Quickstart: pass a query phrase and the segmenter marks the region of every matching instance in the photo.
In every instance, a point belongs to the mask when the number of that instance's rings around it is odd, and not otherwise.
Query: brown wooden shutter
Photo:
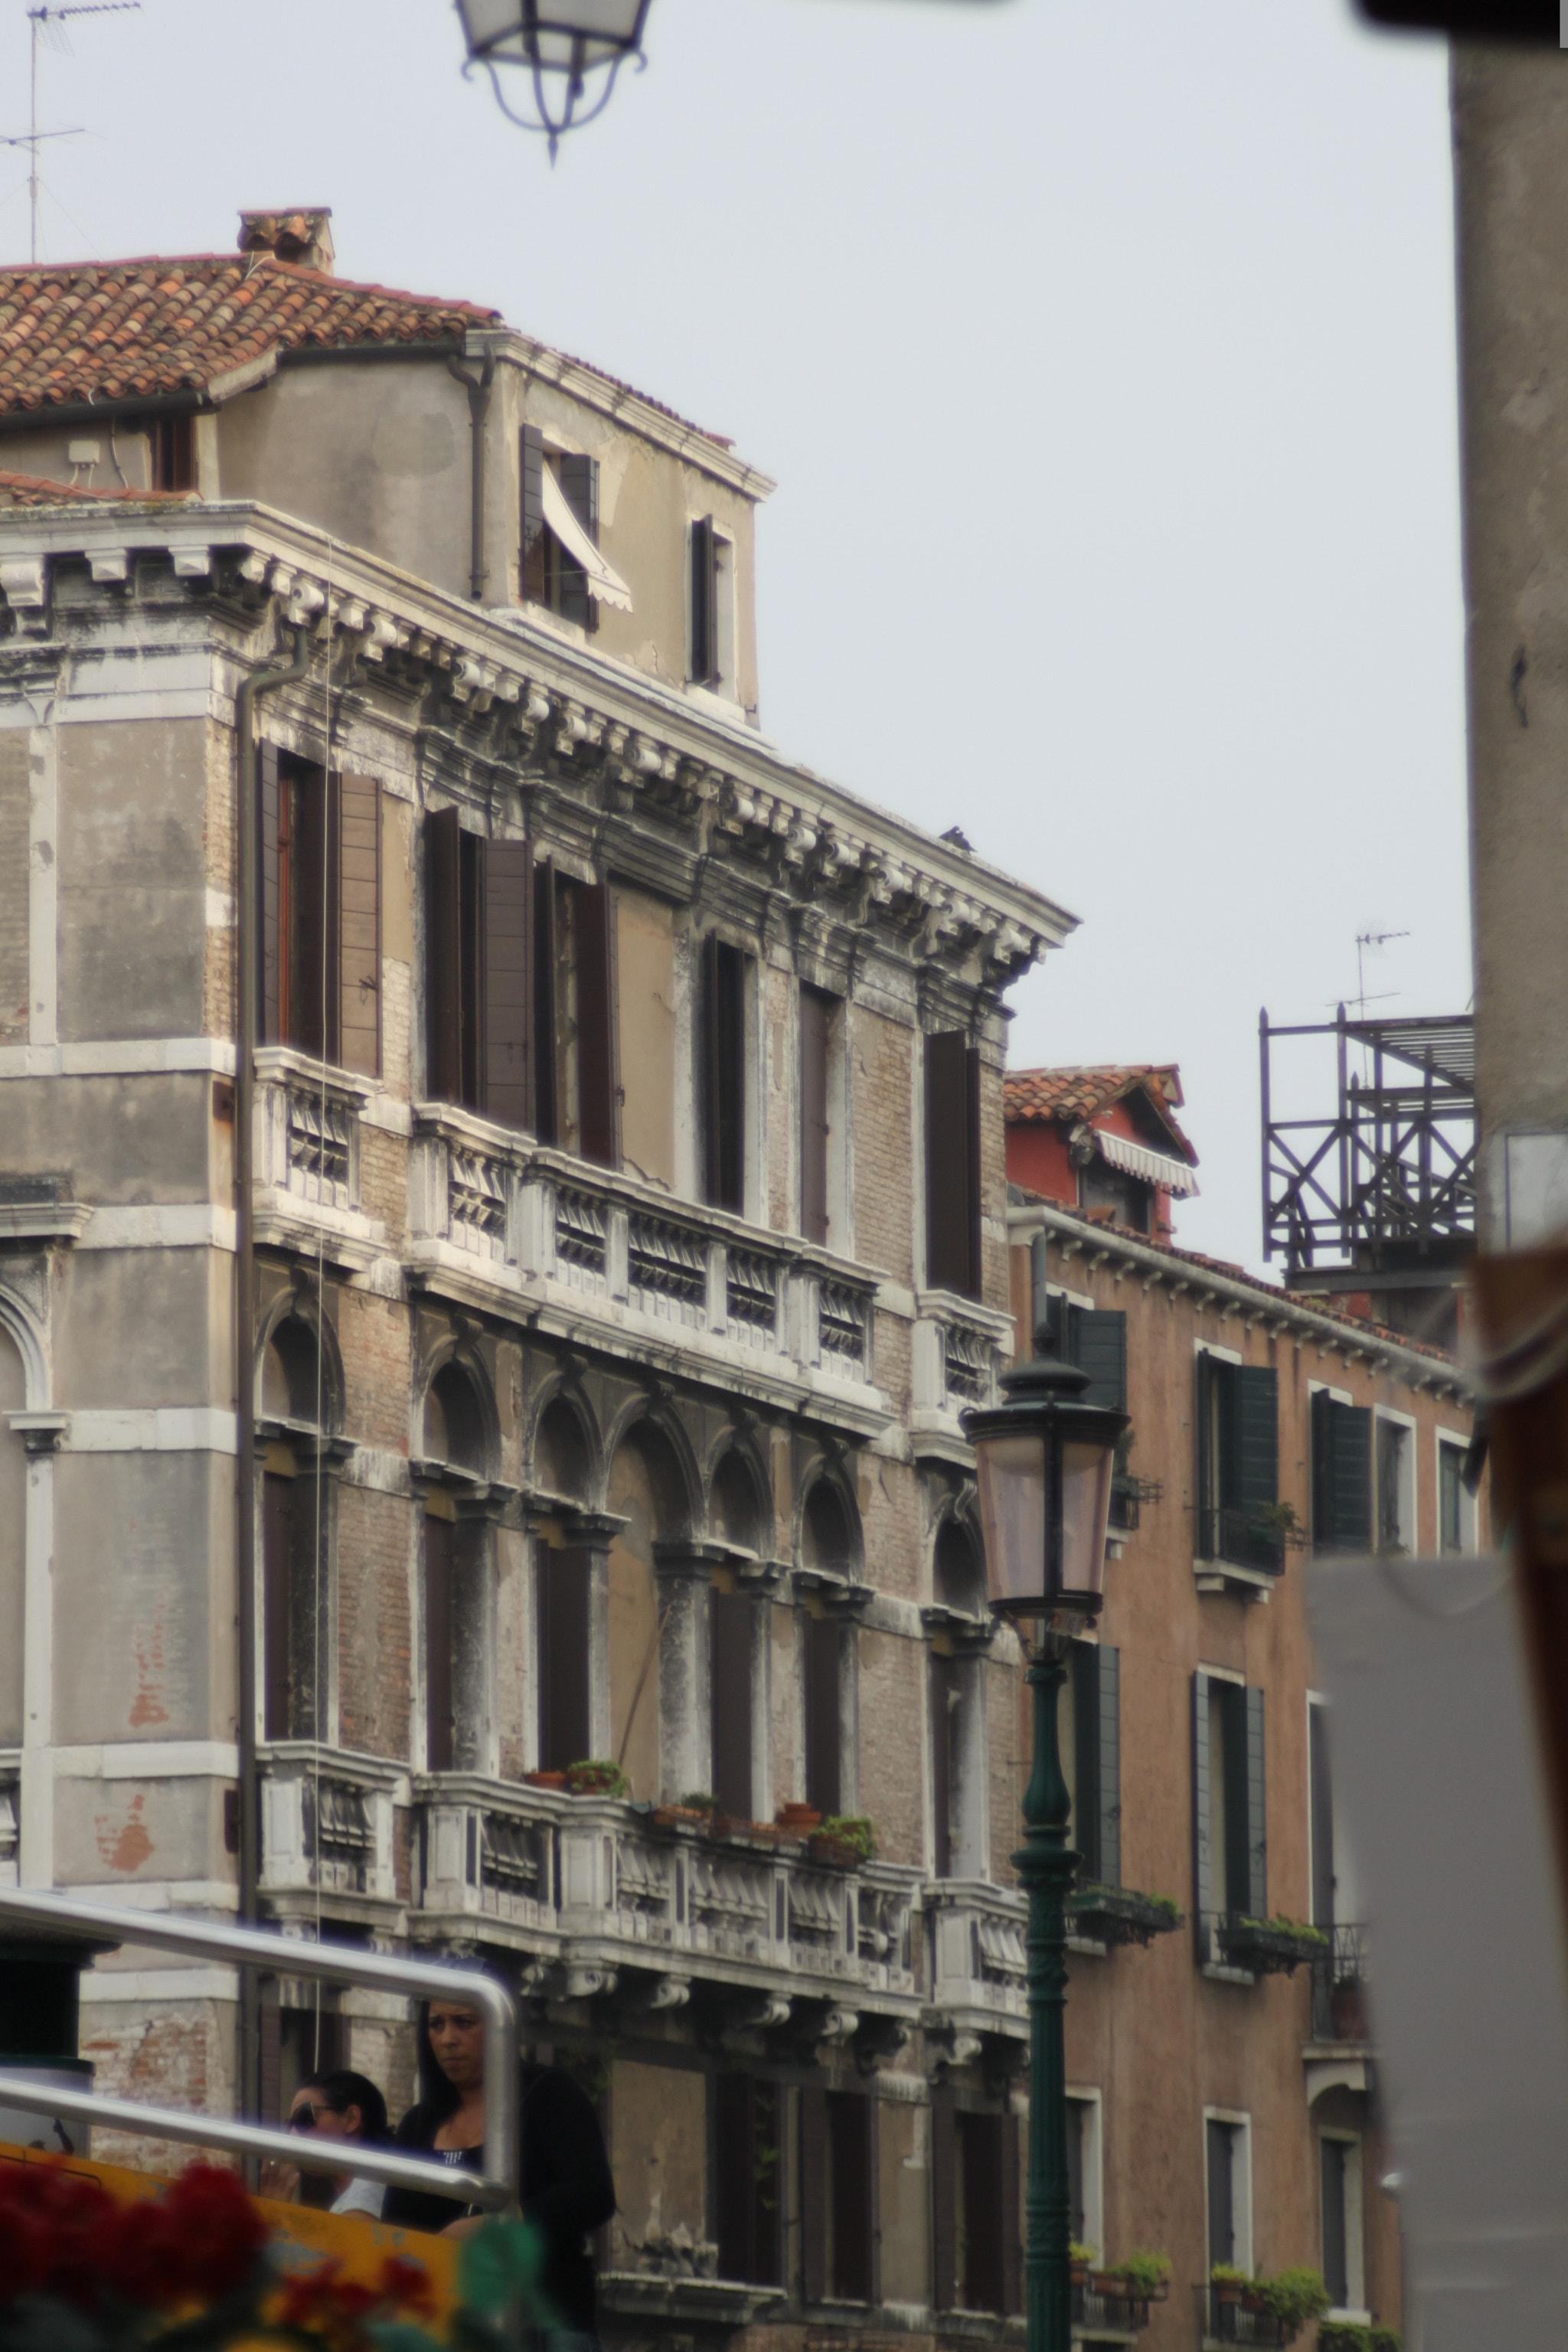
[[[740,1821],[752,1819],[752,1603],[744,1594],[710,1589],[710,1634],[711,1755],[711,1791],[722,1811]]]
[[[533,1126],[533,976],[531,927],[533,877],[531,845],[527,841],[490,840],[484,863],[484,1107],[489,1117],[501,1124],[526,1129]]]
[[[742,1214],[744,1205],[744,958],[741,951],[710,933],[703,950],[703,1029],[704,1033],[706,1194],[709,1203]]]
[[[721,2278],[751,2282],[755,2276],[753,2170],[755,2133],[753,2086],[751,2077],[740,2073],[721,2073],[714,2081],[713,2194],[714,2232],[719,2249],[718,2270]]]
[[[1001,2118],[1001,2196],[1003,2314],[1012,2316],[1024,2311],[1020,2127],[1018,2118],[1005,2111]]]
[[[951,2104],[933,2102],[931,2108],[932,2291],[934,2309],[946,2312],[955,2307],[957,2296],[957,2200],[956,2116]]]
[[[1002,2191],[1002,2117],[972,2112],[960,2117],[959,2140],[963,2173],[963,2202],[965,2220],[965,2271],[963,2298],[967,2308],[998,2314],[1004,2309],[1004,2277]]]
[[[258,882],[259,899],[258,1044],[280,1043],[279,763],[277,747],[265,741],[257,748]]]
[[[833,2226],[832,2293],[838,2299],[868,2303],[874,2299],[875,2196],[871,2097],[855,2093],[829,2093],[828,2101]]]
[[[452,1769],[454,1749],[453,1604],[453,1525],[449,1520],[427,1515],[425,1519],[425,1622],[426,1723],[426,1769],[433,1772]]]
[[[521,436],[521,593],[524,600],[543,601],[545,591],[543,497],[542,493],[543,455],[542,439],[539,427],[524,425]]]
[[[598,461],[589,457],[563,453],[558,460],[560,488],[567,505],[595,546],[598,540]],[[597,625],[597,605],[590,593],[585,570],[563,555],[561,563],[561,614],[592,631]]]
[[[803,2297],[807,2304],[819,2304],[826,2298],[829,2289],[827,2270],[829,2168],[828,2097],[826,2090],[808,2084],[800,2090],[800,2187]]]
[[[552,1145],[558,1140],[557,1077],[556,959],[557,953],[555,878],[553,858],[535,859],[533,885],[533,1090],[534,1130],[541,1142]]]
[[[966,1048],[964,1069],[964,1139],[966,1150],[966,1199],[965,1244],[968,1269],[965,1295],[978,1301],[983,1296],[982,1215],[983,1195],[981,1160],[981,1059],[977,1047]]]
[[[620,1165],[619,1087],[616,1021],[616,931],[613,896],[605,885],[577,885],[575,898],[580,1126],[582,1157],[612,1169]]]
[[[927,1282],[930,1286],[968,1296],[971,1286],[970,1244],[969,1050],[963,1031],[930,1034],[925,1040],[926,1179],[927,1205]]]
[[[540,1769],[563,1770],[589,1756],[589,1661],[591,1555],[584,1548],[558,1549],[540,1542],[536,1549],[536,1583],[538,1608],[538,1678],[540,1700]]]
[[[828,1062],[834,1000],[816,989],[803,986],[800,992],[801,1233],[806,1241],[825,1245],[828,1238],[827,1160],[828,1134]]]
[[[953,1696],[958,1686],[953,1659],[932,1653],[930,1658],[934,1865],[936,1876],[944,1877],[952,1874],[952,1790]]]
[[[264,1735],[268,1740],[288,1738],[292,1733],[290,1696],[293,1618],[292,1602],[295,1480],[270,1473],[263,1478],[263,1709]]]
[[[806,1615],[803,1621],[805,1657],[805,1801],[827,1818],[840,1811],[841,1765],[841,1630],[837,1619]]]
[[[690,576],[691,682],[701,684],[714,683],[717,667],[716,628],[716,574],[714,533],[711,517],[693,520],[690,527]]]
[[[428,814],[424,822],[426,885],[426,1087],[430,1097],[455,1103],[461,1097],[460,878],[460,845],[458,811],[454,807]]]
[[[381,831],[380,786],[375,779],[345,774],[339,779],[341,840],[339,944],[341,978],[340,1057],[342,1067],[374,1077],[381,1074]]]
[[[341,800],[337,778],[302,761],[283,773],[280,806],[287,803],[286,834],[280,832],[284,876],[280,894],[287,944],[283,975],[285,1003],[283,1024],[286,1041],[310,1055],[334,1063],[340,1060],[341,965],[340,946]]]

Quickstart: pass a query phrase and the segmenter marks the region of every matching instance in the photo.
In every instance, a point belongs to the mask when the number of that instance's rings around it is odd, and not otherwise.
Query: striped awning
[[[553,473],[547,465],[541,478],[543,520],[571,559],[581,567],[587,576],[588,593],[599,600],[628,612],[633,609],[629,588],[601,554],[597,547],[571,508]]]
[[[1117,1134],[1096,1128],[1091,1131],[1101,1156],[1109,1165],[1153,1185],[1177,1197],[1195,1196],[1201,1188],[1191,1166],[1171,1155],[1161,1153]]]

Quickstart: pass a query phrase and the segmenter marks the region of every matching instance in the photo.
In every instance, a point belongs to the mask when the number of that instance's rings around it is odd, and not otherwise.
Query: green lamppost
[[[1083,1402],[1089,1375],[1043,1352],[1002,1377],[1005,1401],[994,1409],[966,1412],[963,1426],[974,1445],[990,1606],[1016,1621],[1029,1660],[1027,1679],[1035,1696],[1033,1767],[1024,1802],[1026,1843],[1013,1859],[1028,1897],[1027,1979],[1030,2021],[1030,2089],[1026,2278],[1028,2352],[1070,2352],[1069,2219],[1063,2024],[1066,1990],[1067,1906],[1078,1857],[1067,1843],[1069,1804],[1058,1744],[1058,1698],[1069,1637],[1091,1622],[1100,1611],[1114,1445],[1129,1420],[1124,1412]]]

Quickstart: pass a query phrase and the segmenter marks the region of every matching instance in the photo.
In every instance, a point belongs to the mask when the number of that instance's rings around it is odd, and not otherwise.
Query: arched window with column
[[[807,1490],[801,1514],[800,1565],[806,1573],[806,1608],[801,1622],[802,1712],[805,1801],[826,1818],[843,1812],[854,1801],[852,1791],[857,1778],[853,1735],[855,1626],[843,1608],[857,1582],[859,1554],[858,1528],[851,1502],[837,1480],[825,1471]]]
[[[986,1875],[986,1794],[988,1782],[984,1645],[990,1630],[983,1553],[977,1532],[965,1517],[952,1511],[938,1523],[932,1562],[932,1633],[929,1664],[931,1725],[932,1864],[936,1876],[983,1877]]]
[[[762,1709],[759,1602],[743,1580],[746,1568],[760,1558],[763,1542],[763,1508],[757,1474],[741,1446],[732,1444],[719,1464],[710,1485],[708,1517],[710,1538],[721,1552],[709,1590],[708,1650],[711,1768],[709,1785],[721,1811],[738,1820],[752,1820],[761,1794],[755,1727]]]
[[[428,1383],[423,1407],[420,1475],[425,1496],[422,1633],[424,1662],[425,1768],[431,1771],[492,1769],[494,1606],[491,1529],[481,1510],[491,1454],[490,1419],[477,1370],[453,1358],[438,1368]]]
[[[23,1736],[26,1537],[27,1462],[24,1435],[10,1426],[9,1415],[24,1412],[26,1404],[26,1366],[19,1347],[0,1321],[0,1748],[20,1747]]]
[[[694,1791],[708,1768],[705,1688],[702,1682],[697,1612],[710,1573],[692,1539],[694,1476],[677,1426],[643,1412],[614,1446],[607,1491],[607,1512],[620,1523],[608,1544],[606,1581],[609,1754],[624,1764],[637,1798],[678,1797]]]
[[[273,1323],[264,1345],[258,1378],[258,1431],[265,1449],[261,1478],[262,1734],[268,1740],[328,1738],[327,1706],[330,1682],[331,1596],[334,1496],[325,1440],[334,1419],[335,1391],[313,1323],[297,1311],[287,1311]]]
[[[563,1770],[592,1754],[592,1684],[595,1553],[590,1546],[573,1540],[574,1524],[588,1505],[592,1470],[588,1437],[577,1408],[559,1393],[547,1404],[538,1422],[532,1451],[532,1486],[537,1504],[560,1503],[534,1539],[534,1564],[538,1767],[544,1770]]]

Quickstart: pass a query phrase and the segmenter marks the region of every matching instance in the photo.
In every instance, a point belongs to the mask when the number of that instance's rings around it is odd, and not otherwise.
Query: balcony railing
[[[1279,1575],[1285,1566],[1285,1546],[1280,1534],[1258,1514],[1226,1507],[1201,1508],[1197,1514],[1197,1548],[1200,1559],[1228,1563],[1263,1573]]]
[[[257,1055],[256,1173],[259,1182],[311,1206],[346,1213],[358,1209],[359,1115],[366,1093],[358,1082],[285,1047],[264,1048]]]
[[[685,1204],[630,1176],[572,1160],[445,1105],[418,1106],[409,1171],[410,1254],[447,1263],[454,1272],[487,1272],[507,1291],[555,1283],[587,1301],[603,1300],[617,1327],[630,1315],[679,1332],[683,1344],[747,1351],[761,1371],[770,1358],[781,1375],[805,1382],[814,1372],[869,1388],[875,1280],[832,1265],[797,1241]]]
[[[0,1750],[0,1886],[16,1886],[19,1882],[20,1805],[20,1754],[14,1750]]]
[[[1071,2285],[1070,2325],[1092,2336],[1129,2335],[1145,2328],[1150,2325],[1150,2297],[1127,2291],[1123,2282],[1093,2273],[1087,2282],[1079,2281]]]
[[[816,1865],[801,1843],[774,1838],[716,1837],[618,1800],[583,1797],[466,1774],[421,1776],[413,1785],[418,1813],[416,1907],[432,1919],[489,1918],[555,1977],[563,1997],[608,1990],[625,1970],[658,1978],[656,2006],[686,2000],[692,1979],[715,1979],[758,1991],[852,2004],[868,1996],[912,2016],[915,1992],[913,1924],[921,1881],[913,1870],[876,1863],[847,1871]]]
[[[274,1900],[308,1892],[388,1904],[395,1899],[393,1823],[395,1796],[405,1775],[386,1761],[302,1740],[270,1742],[262,1749],[262,1893]]]
[[[1295,2330],[1266,2310],[1247,2290],[1210,2284],[1196,2288],[1205,2345],[1243,2345],[1262,2347],[1282,2347],[1293,2342]]]
[[[1316,2043],[1367,2046],[1372,2039],[1367,2007],[1366,1928],[1361,1925],[1335,1925],[1330,1931],[1331,1950],[1312,1961],[1311,2039]]]
[[[938,1880],[927,1884],[927,1912],[930,1944],[930,2000],[932,2006],[969,2030],[1007,2032],[1016,2035],[1026,2031],[1026,1903],[1023,1895],[983,1881]]]

